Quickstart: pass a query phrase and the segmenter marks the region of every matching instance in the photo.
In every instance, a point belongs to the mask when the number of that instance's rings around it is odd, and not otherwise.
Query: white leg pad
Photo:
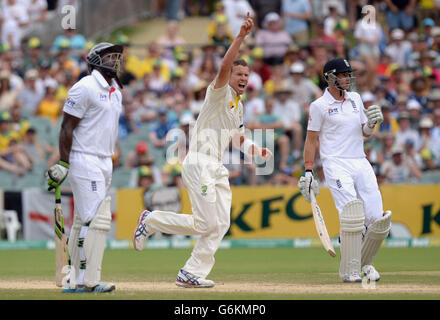
[[[78,273],[79,268],[80,264],[80,250],[78,246],[78,244],[79,236],[82,225],[82,223],[78,213],[75,213],[73,222],[72,226],[68,240],[68,247],[69,259],[71,268],[75,268],[75,272],[73,274],[77,275]],[[70,280],[70,273],[68,277]]]
[[[386,211],[385,215],[381,218],[372,223],[367,229],[362,246],[362,251],[361,266],[372,265],[375,257],[383,241],[388,235],[391,228],[391,211]]]
[[[354,273],[360,274],[361,270],[361,256],[362,234],[365,217],[363,203],[361,200],[353,200],[346,204],[342,211],[340,218],[340,240],[341,260],[339,273],[341,278],[344,279]]]
[[[111,212],[110,208],[111,198],[107,197],[100,205],[95,216],[91,222],[84,242],[84,251],[86,258],[86,270],[84,276],[84,284],[88,287],[93,287],[99,284],[101,279],[101,268],[106,242],[107,234],[111,227]]]

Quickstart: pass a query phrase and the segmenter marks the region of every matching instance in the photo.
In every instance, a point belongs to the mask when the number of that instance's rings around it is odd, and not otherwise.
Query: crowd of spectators
[[[181,163],[188,147],[189,133],[202,106],[206,90],[218,71],[223,55],[232,41],[244,16],[249,12],[256,22],[254,33],[246,38],[239,55],[247,61],[251,71],[247,90],[243,98],[245,127],[251,129],[271,129],[275,157],[273,174],[255,177],[259,163],[249,163],[239,151],[231,147],[224,156],[232,185],[248,184],[295,185],[303,170],[302,155],[310,102],[322,95],[326,85],[322,75],[322,68],[325,62],[336,56],[346,57],[355,69],[356,87],[366,107],[375,103],[382,107],[384,119],[372,138],[366,140],[365,151],[376,172],[379,183],[418,183],[429,174],[440,174],[440,46],[439,1],[408,1],[279,0],[224,0],[214,4],[205,33],[207,41],[199,46],[187,45],[188,41],[179,34],[179,20],[170,20],[165,31],[149,44],[132,44],[124,33],[117,34],[114,41],[124,46],[125,61],[121,78],[123,85],[123,112],[120,119],[118,149],[113,159],[115,170],[134,169],[138,175],[135,185],[149,188],[153,185],[181,185]],[[59,129],[64,101],[71,86],[88,72],[84,59],[93,43],[71,28],[56,38],[50,47],[43,47],[38,37],[19,38],[20,34],[9,30],[23,30],[43,21],[47,6],[47,1],[21,0],[0,0],[1,13],[0,74],[0,169],[21,176],[32,170],[35,162],[44,162],[47,167],[58,160],[57,141],[34,126],[35,119],[46,119],[55,133]],[[164,161],[170,145],[176,146],[179,151],[172,163]],[[318,158],[316,172],[325,185]],[[130,149],[124,148],[133,137],[137,139]],[[140,45],[146,47],[143,55],[136,54]]]

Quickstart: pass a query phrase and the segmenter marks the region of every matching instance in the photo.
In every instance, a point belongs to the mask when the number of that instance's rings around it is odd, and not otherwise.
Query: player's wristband
[[[305,161],[305,167],[306,171],[310,170],[310,171],[312,170],[314,166],[314,162],[312,161]]]
[[[374,124],[373,127],[371,127],[367,124],[369,123],[365,123],[363,127],[363,130],[364,134],[369,136],[370,135],[374,132],[375,126]]]
[[[60,165],[68,169],[70,168],[70,164],[68,162],[61,160],[57,163]]]

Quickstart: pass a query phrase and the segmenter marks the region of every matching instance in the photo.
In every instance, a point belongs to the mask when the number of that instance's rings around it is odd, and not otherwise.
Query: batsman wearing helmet
[[[391,211],[383,211],[382,199],[374,172],[364,153],[363,137],[369,137],[374,132],[375,126],[384,121],[380,106],[374,105],[365,110],[359,94],[349,90],[354,83],[353,71],[348,61],[342,58],[335,58],[326,63],[323,70],[324,77],[328,84],[323,96],[311,103],[304,152],[305,176],[301,177],[298,186],[305,199],[310,202],[310,189],[319,194],[319,186],[313,175],[315,152],[319,144],[319,150],[326,180],[339,213],[340,229],[340,243],[341,257],[339,274],[343,282],[361,282],[363,276],[372,281],[377,281],[381,278],[373,265],[374,258],[391,227]]]
[[[109,43],[99,43],[90,50],[86,60],[90,74],[79,81],[70,89],[63,109],[64,113],[59,139],[60,161],[49,169],[46,174],[48,181],[49,189],[59,186],[65,179],[69,172],[69,181],[71,185],[75,204],[74,220],[71,231],[68,245],[71,262],[69,280],[69,287],[63,288],[63,292],[110,292],[116,288],[112,283],[101,283],[101,267],[106,241],[107,234],[111,225],[110,197],[106,197],[112,178],[112,157],[118,136],[118,122],[122,107],[122,96],[120,90],[121,86],[118,75],[122,57],[122,46]],[[71,285],[76,282],[76,286]]]

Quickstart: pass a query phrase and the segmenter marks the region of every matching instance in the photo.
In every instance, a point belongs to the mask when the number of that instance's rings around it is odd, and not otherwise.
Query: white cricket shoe
[[[357,272],[354,272],[349,275],[350,276],[345,277],[342,281],[345,283],[357,283],[362,282],[362,278],[361,277]]]
[[[148,229],[146,225],[146,220],[147,216],[152,212],[145,210],[140,213],[138,220],[138,223],[134,233],[133,240],[133,244],[135,249],[139,251],[143,250],[145,246],[147,238],[152,235]]]
[[[373,281],[379,281],[380,279],[380,275],[376,269],[371,265],[366,265],[362,267],[362,273],[368,280]]]
[[[182,269],[180,269],[179,273],[178,273],[176,282],[175,283],[177,286],[189,288],[210,288],[215,286],[215,282],[214,281],[205,279],[201,277],[196,276]]]

